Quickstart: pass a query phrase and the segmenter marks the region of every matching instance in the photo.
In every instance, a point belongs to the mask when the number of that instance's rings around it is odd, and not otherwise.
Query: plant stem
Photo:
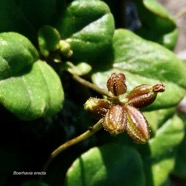
[[[180,10],[175,16],[176,20],[178,19],[185,14],[186,14],[186,7],[182,9],[181,8],[181,12]]]
[[[71,146],[76,144],[82,141],[91,136],[95,133],[102,128],[102,124],[103,120],[102,122],[103,119],[100,119],[97,123],[88,130],[80,135],[66,142],[60,146],[55,149],[51,154],[45,164],[42,170],[43,171],[45,172],[52,161],[53,159],[63,151]],[[42,179],[42,177],[39,178]]]
[[[114,97],[110,94],[109,93],[109,92],[105,90],[100,88],[92,83],[89,82],[77,75],[73,75],[73,78],[80,83],[85,86],[94,90],[99,93],[108,97]]]

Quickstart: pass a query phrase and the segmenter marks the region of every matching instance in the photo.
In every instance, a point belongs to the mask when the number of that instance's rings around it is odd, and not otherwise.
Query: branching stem
[[[94,84],[88,81],[87,81],[79,76],[77,75],[73,75],[73,79],[74,79],[78,82],[85,86],[94,90],[99,93],[108,97],[114,97],[110,94],[109,93],[109,92],[105,90],[100,88]]]
[[[95,125],[85,132],[78,136],[66,142],[60,146],[55,149],[51,154],[45,164],[42,170],[43,171],[45,172],[50,164],[56,156],[57,156],[63,151],[71,146],[76,144],[82,141],[91,136],[95,133],[102,128],[102,121],[104,119],[100,119]],[[113,95],[109,94],[109,92],[105,90],[100,88],[92,83],[84,79],[77,75],[73,75],[73,79],[80,83],[81,84],[87,87],[92,89],[101,94],[113,99],[116,98]],[[42,176],[39,178],[42,179]]]
[[[45,164],[42,171],[44,171],[45,172],[50,164],[56,156],[60,154],[63,151],[71,146],[76,144],[82,141],[91,136],[95,133],[102,128],[102,122],[103,122],[101,118],[95,125],[85,132],[78,136],[66,142],[60,146],[55,149],[51,154]],[[40,177],[41,179],[43,178],[41,177]]]
[[[186,7],[185,7],[179,11],[175,16],[176,20],[180,18],[182,16],[186,14]]]

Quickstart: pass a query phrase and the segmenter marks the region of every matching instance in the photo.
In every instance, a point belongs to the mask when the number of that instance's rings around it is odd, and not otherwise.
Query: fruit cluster
[[[116,135],[123,132],[127,131],[128,135],[137,143],[146,143],[150,137],[150,130],[149,125],[145,117],[139,108],[145,107],[149,105],[155,101],[158,92],[162,92],[165,91],[165,87],[161,82],[155,85],[143,84],[136,87],[126,95],[127,87],[125,81],[125,75],[121,73],[117,74],[113,73],[107,82],[107,87],[109,92],[111,96],[106,99],[90,98],[86,101],[85,105],[85,109],[91,112],[95,117],[99,118],[103,118],[103,126],[106,131],[113,135]],[[120,95],[123,95],[126,94],[125,99],[120,100]]]

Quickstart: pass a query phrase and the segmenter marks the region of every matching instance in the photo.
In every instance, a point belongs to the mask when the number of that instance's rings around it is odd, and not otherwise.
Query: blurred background
[[[175,48],[175,52],[178,53],[176,54],[182,58],[186,59],[186,0],[177,0],[179,1],[171,0],[158,0],[159,4],[160,3],[169,10],[170,13],[175,17],[176,17],[176,22],[179,30],[179,34],[177,44]]]

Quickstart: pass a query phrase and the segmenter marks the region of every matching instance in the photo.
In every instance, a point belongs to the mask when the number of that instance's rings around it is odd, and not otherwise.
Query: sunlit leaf
[[[53,115],[61,109],[64,98],[64,95],[60,79],[53,69],[47,64],[43,61],[38,60],[38,55],[36,50],[27,38],[19,34],[11,32],[12,33],[2,33],[0,36],[0,78],[0,103],[17,116],[22,119],[30,120],[31,119],[35,119],[39,117],[44,117]]]
[[[141,159],[137,151],[129,147],[125,146],[115,145],[110,144],[98,148],[98,147],[93,148],[83,154],[77,159],[76,159],[72,165],[69,169],[66,176],[66,186],[75,186],[73,185],[80,186],[84,185],[95,186],[101,186],[105,185],[110,186],[114,185],[117,186],[124,186],[122,185],[132,186],[136,185],[143,186],[145,183],[145,178],[143,172]],[[133,178],[135,174],[135,180]]]
[[[184,88],[182,88],[186,86],[186,78],[185,67],[181,61],[172,52],[167,49],[156,43],[145,40],[131,32],[123,29],[115,30],[113,41],[114,53],[114,61],[112,67],[108,70],[101,72],[94,73],[92,77],[94,83],[101,87],[106,89],[106,83],[111,73],[116,72],[123,72],[126,76],[126,82],[128,89],[128,91],[132,90],[136,86],[142,84],[155,84],[161,81],[165,86],[165,92],[159,93],[156,100],[148,109],[156,109],[172,107],[178,104],[178,103],[183,97],[185,92]]]
[[[73,60],[75,63],[84,61],[85,62],[90,62],[93,64],[104,54],[108,55],[108,51],[110,48],[114,31],[114,22],[112,14],[111,14],[108,6],[104,2],[95,0],[91,1],[81,0],[75,0],[69,5],[60,20],[57,27],[61,34],[62,39],[67,39],[66,41],[70,44],[73,51]]]

